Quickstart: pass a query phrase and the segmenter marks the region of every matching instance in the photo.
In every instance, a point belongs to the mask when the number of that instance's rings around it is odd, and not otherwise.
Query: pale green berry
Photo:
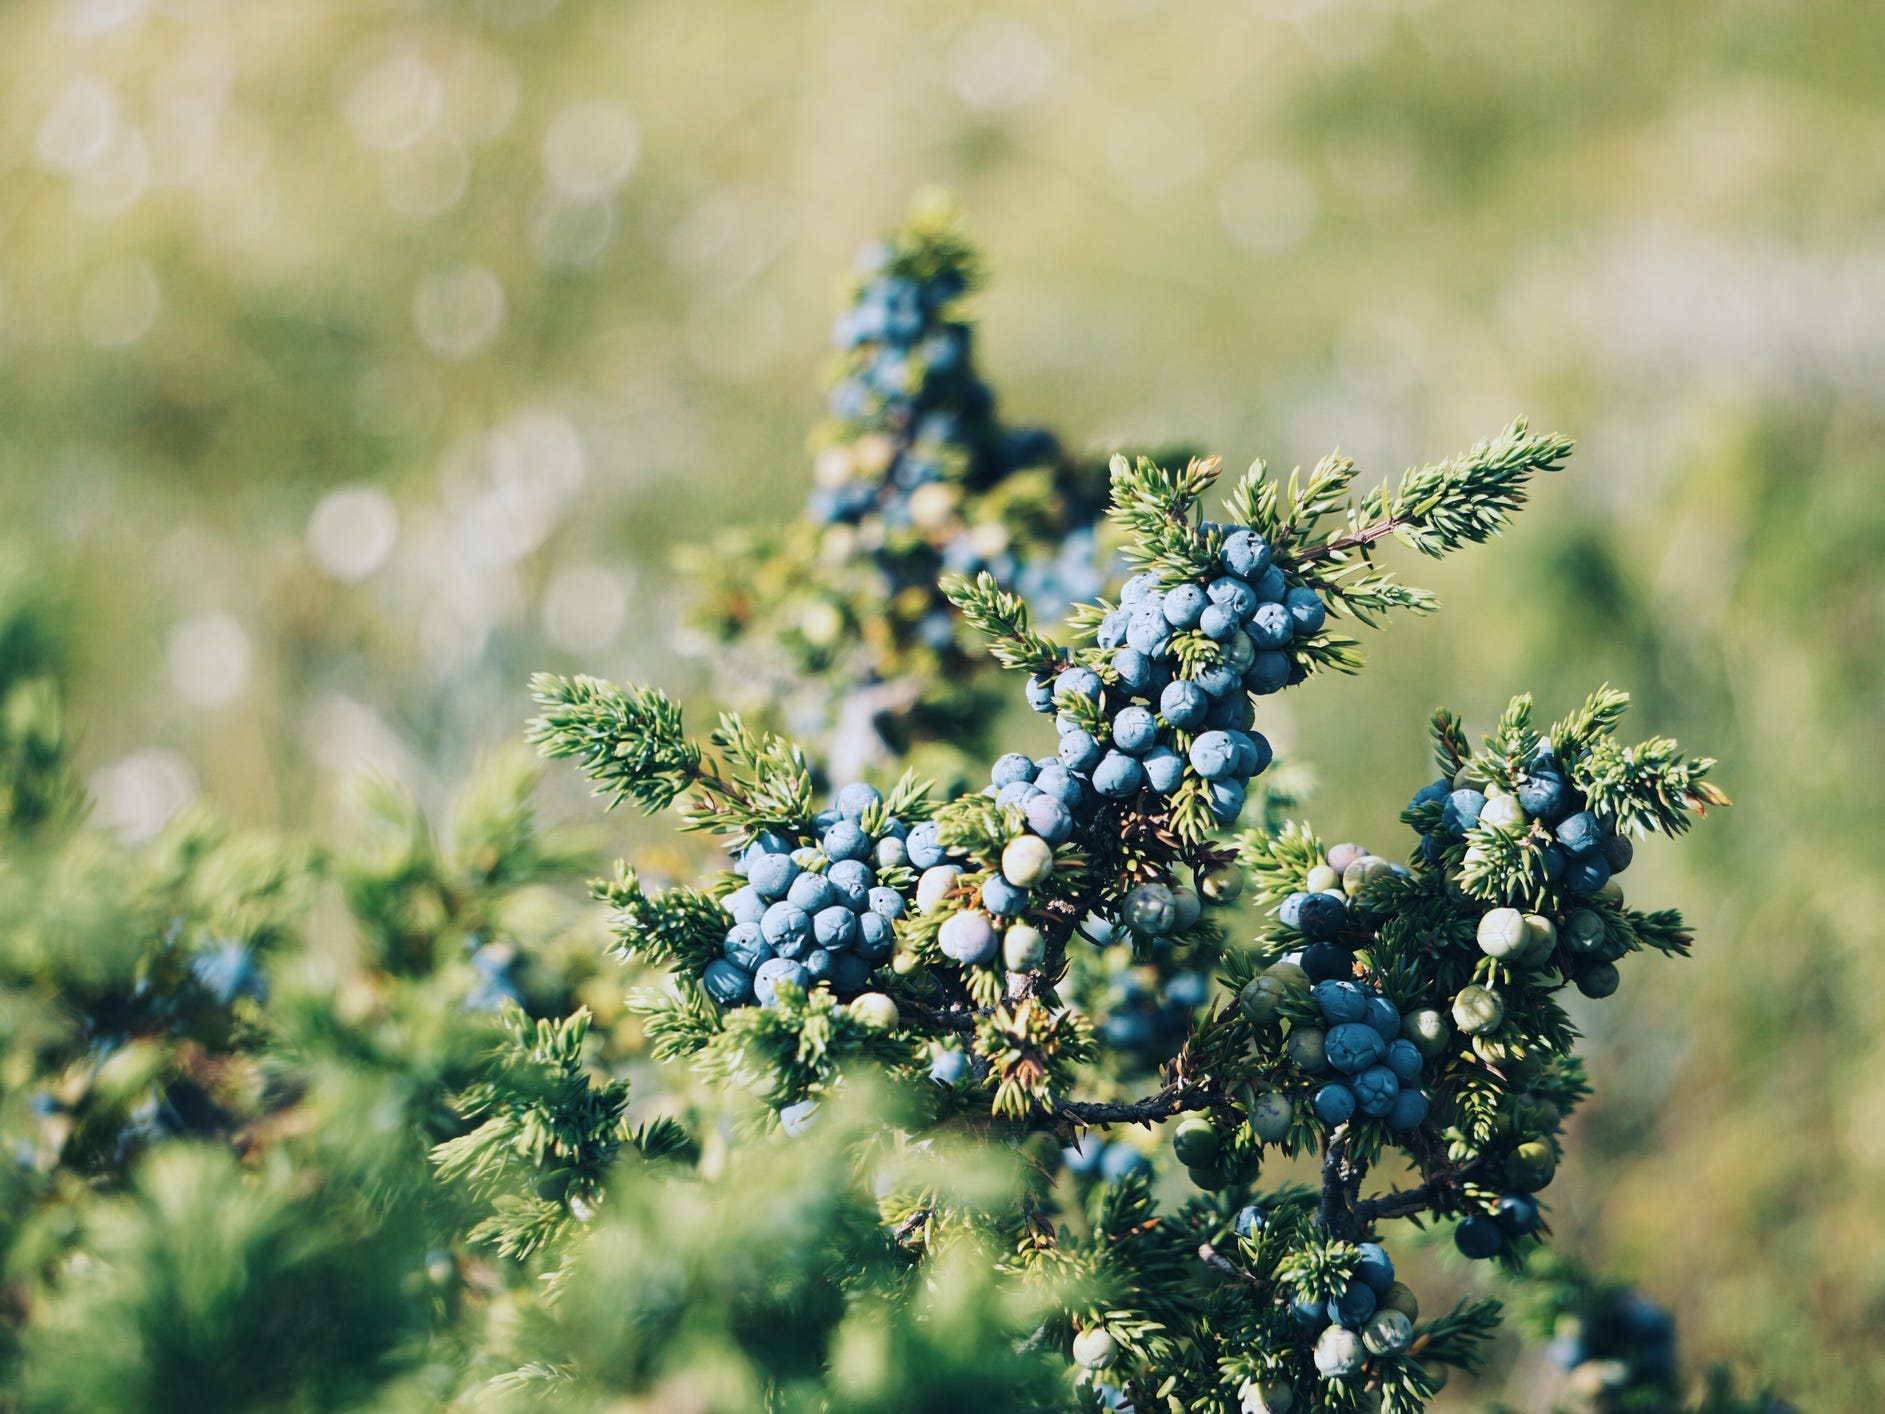
[[[1073,1355],[1076,1362],[1086,1369],[1102,1369],[1111,1365],[1117,1357],[1118,1347],[1115,1338],[1102,1327],[1094,1327],[1076,1334],[1073,1344]]]
[[[1551,919],[1541,914],[1529,913],[1523,916],[1529,942],[1518,960],[1522,965],[1533,967],[1543,965],[1555,950],[1557,942],[1557,930]]]
[[[1413,1327],[1411,1320],[1398,1309],[1377,1310],[1362,1329],[1363,1343],[1373,1355],[1397,1355],[1412,1343]]]
[[[1297,1027],[1290,1034],[1285,1043],[1285,1050],[1294,1064],[1300,1069],[1312,1075],[1320,1074],[1328,1069],[1326,1050],[1326,1034],[1321,1028]]]
[[[848,1010],[858,1021],[873,1031],[887,1032],[894,1029],[900,1021],[900,1013],[894,1001],[883,993],[869,992],[858,996],[849,1003]]]
[[[916,895],[916,905],[919,912],[928,913],[934,910],[950,892],[956,888],[961,876],[961,870],[951,865],[936,865],[924,871],[919,878]]]
[[[1502,960],[1514,958],[1528,947],[1530,940],[1523,916],[1516,908],[1496,908],[1482,916],[1477,929],[1477,941],[1481,951],[1490,957]]]
[[[1052,874],[1054,866],[1053,849],[1037,835],[1026,834],[1015,837],[1004,849],[1001,860],[1001,873],[1008,882],[1020,888],[1030,888],[1042,882]]]
[[[1029,924],[1019,923],[1010,926],[1004,933],[1003,944],[1004,965],[1010,972],[1028,972],[1041,966],[1046,956],[1046,940],[1040,930]]]
[[[1332,868],[1325,864],[1319,864],[1309,871],[1305,885],[1306,891],[1311,893],[1339,891],[1341,887],[1341,876]]]
[[[1257,1138],[1267,1143],[1277,1143],[1284,1139],[1292,1125],[1294,1117],[1293,1103],[1283,1093],[1271,1091],[1259,1094],[1250,1108],[1250,1126]]]
[[[1432,1058],[1445,1050],[1451,1038],[1452,1032],[1444,1013],[1434,1008],[1419,1008],[1403,1014],[1401,1033],[1425,1056]]]
[[[1350,863],[1343,872],[1341,879],[1342,890],[1349,897],[1355,897],[1369,881],[1392,874],[1392,867],[1388,861],[1372,856],[1365,856]]]
[[[1530,822],[1529,817],[1515,797],[1507,794],[1488,794],[1488,800],[1479,817],[1479,824],[1509,832],[1522,831]]]
[[[1606,901],[1619,908],[1623,905],[1624,895],[1620,882],[1616,877],[1612,876],[1597,891],[1597,897]]]
[[[1293,1414],[1295,1407],[1294,1387],[1283,1381],[1266,1379],[1259,1382],[1245,1383],[1240,1392],[1240,1403],[1242,1414]]]
[[[1496,1031],[1504,1020],[1503,1002],[1496,992],[1485,986],[1473,984],[1462,989],[1453,1000],[1452,1013],[1454,1024],[1462,1031],[1470,1035],[1481,1036]]]

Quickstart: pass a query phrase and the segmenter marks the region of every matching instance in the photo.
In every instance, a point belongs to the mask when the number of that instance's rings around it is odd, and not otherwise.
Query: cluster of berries
[[[1269,742],[1254,730],[1250,695],[1273,693],[1292,681],[1298,669],[1284,650],[1294,639],[1320,631],[1327,609],[1311,589],[1289,588],[1261,536],[1240,528],[1223,537],[1217,576],[1168,586],[1152,573],[1137,574],[1125,585],[1120,603],[1099,624],[1097,644],[1112,655],[1105,674],[1079,665],[1029,682],[1029,703],[1039,712],[1056,712],[1061,739],[1057,760],[1077,785],[1075,809],[1099,799],[1126,799],[1147,788],[1170,799],[1189,775],[1204,783],[1213,817],[1226,824],[1242,813],[1248,781],[1270,764]],[[1190,636],[1190,651],[1181,651],[1181,636]]]
[[[1416,806],[1436,802],[1442,805],[1438,831],[1428,836],[1423,847],[1429,860],[1437,863],[1448,842],[1468,837],[1474,829],[1491,830],[1534,841],[1547,885],[1581,896],[1621,897],[1611,880],[1630,866],[1634,851],[1630,838],[1617,832],[1615,819],[1591,808],[1548,742],[1542,742],[1512,792],[1463,775],[1454,781],[1438,780],[1418,793],[1410,804]],[[1473,862],[1475,847],[1469,839],[1467,863]]]
[[[858,526],[873,553],[897,537],[913,536],[940,554],[940,569],[970,577],[984,569],[1025,595],[1045,612],[1099,593],[1104,573],[1095,528],[1105,509],[1098,481],[1065,474],[1069,463],[1056,437],[1041,428],[1003,429],[995,414],[995,397],[974,369],[972,326],[960,316],[960,300],[970,287],[965,255],[918,238],[868,246],[859,260],[866,276],[832,330],[842,368],[828,400],[837,431],[817,455],[807,513],[816,524]],[[1060,523],[1043,529],[1052,555],[1032,554],[997,516],[966,516],[967,493],[986,490],[1037,468],[1047,476],[1051,517]],[[919,633],[941,649],[953,640],[953,627],[940,606],[918,624]],[[913,566],[909,584],[934,589],[936,564]]]
[[[865,818],[881,816],[882,797],[872,786],[857,782],[838,791],[835,806],[816,816],[817,844],[799,844],[773,831],[762,832],[745,849],[734,868],[747,882],[721,901],[730,923],[724,937],[723,954],[708,965],[702,978],[709,993],[724,1006],[774,1003],[776,984],[783,981],[804,990],[823,980],[841,995],[859,993],[874,967],[889,957],[894,944],[892,924],[906,912],[905,896],[883,878],[906,877],[911,855],[905,844],[933,826],[910,828],[894,817],[881,818],[872,832],[864,829]]]
[[[1314,1353],[1317,1372],[1330,1381],[1362,1372],[1370,1357],[1400,1355],[1411,1346],[1419,1308],[1417,1297],[1406,1284],[1397,1280],[1392,1260],[1378,1242],[1359,1243],[1356,1258],[1348,1275],[1329,1296],[1319,1299],[1298,1295],[1290,1299],[1291,1316],[1306,1330],[1319,1331]],[[1278,1401],[1273,1395],[1266,1405],[1273,1408]]]

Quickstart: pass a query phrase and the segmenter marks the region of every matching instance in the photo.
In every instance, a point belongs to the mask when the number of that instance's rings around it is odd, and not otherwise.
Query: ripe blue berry
[[[1394,1073],[1385,1066],[1376,1064],[1359,1073],[1351,1083],[1358,1106],[1364,1114],[1377,1118],[1385,1118],[1392,1110],[1400,1091],[1400,1084]]]
[[[1036,780],[1037,768],[1032,759],[1019,752],[1009,752],[998,758],[991,770],[991,783],[999,788],[1008,786],[1017,782],[1027,783]]]
[[[1163,612],[1169,624],[1176,629],[1188,629],[1196,627],[1208,602],[1204,590],[1195,584],[1185,583],[1166,594],[1163,604]]]
[[[786,901],[782,901],[769,906],[761,920],[760,926],[764,940],[782,957],[790,959],[797,956],[810,942],[812,929],[811,918],[801,907]]]
[[[1093,786],[1101,795],[1114,799],[1124,798],[1137,792],[1145,782],[1145,772],[1137,759],[1119,752],[1107,752],[1094,769],[1092,775]]]
[[[1452,835],[1462,835],[1476,823],[1486,804],[1486,798],[1483,793],[1468,787],[1453,791],[1448,795],[1441,819],[1442,828]]]
[[[728,958],[719,958],[709,963],[704,971],[702,981],[709,994],[723,1006],[735,1006],[753,999],[753,976]]]
[[[975,911],[963,911],[952,915],[942,926],[938,933],[938,943],[942,952],[956,962],[966,965],[977,965],[988,961],[994,956],[999,944],[998,935],[988,915]]]
[[[1400,1035],[1401,1015],[1398,1008],[1387,998],[1377,994],[1368,999],[1367,1023],[1387,1042],[1392,1042]]]
[[[1244,687],[1256,695],[1271,695],[1289,684],[1292,663],[1287,655],[1272,648],[1254,652],[1251,664],[1244,677]],[[1246,642],[1254,642],[1247,637]]]
[[[1368,1014],[1368,995],[1361,986],[1351,980],[1333,980],[1317,983],[1312,990],[1312,995],[1327,1022],[1333,1025],[1365,1021]]]
[[[788,891],[786,901],[802,910],[809,915],[844,902],[842,895],[826,874],[807,872],[795,877]]]
[[[1231,775],[1237,762],[1238,752],[1230,735],[1223,731],[1208,731],[1195,738],[1189,753],[1190,762],[1194,770],[1207,781],[1219,781]]]
[[[781,898],[799,873],[799,866],[786,854],[767,853],[753,856],[748,867],[749,882],[758,895],[769,902]]]
[[[1246,789],[1242,782],[1234,778],[1210,782],[1210,808],[1215,819],[1221,824],[1229,824],[1240,816],[1246,802]]]
[[[748,972],[756,969],[759,964],[774,955],[774,949],[768,944],[758,924],[742,922],[729,930],[725,937],[722,951],[727,959]]]
[[[932,822],[925,822],[913,827],[905,841],[905,847],[911,866],[919,870],[924,870],[943,863],[946,853],[937,838],[937,826]]]
[[[1160,714],[1175,728],[1188,731],[1200,725],[1210,705],[1209,699],[1202,689],[1190,680],[1180,679],[1169,683],[1160,694],[1159,703]]]
[[[839,905],[826,908],[812,916],[814,938],[818,947],[829,950],[842,950],[851,946],[858,939],[857,915],[847,907]]]
[[[1129,693],[1136,695],[1146,694],[1151,688],[1155,674],[1153,661],[1144,653],[1132,647],[1121,647],[1113,656],[1111,665],[1123,688]]]
[[[1348,976],[1352,974],[1353,960],[1351,954],[1332,942],[1316,942],[1302,951],[1300,965],[1307,976],[1313,981],[1319,981]]]
[[[1430,1102],[1425,1094],[1416,1089],[1404,1086],[1397,1095],[1392,1108],[1386,1118],[1388,1129],[1398,1133],[1417,1128],[1425,1121],[1430,1109]]]
[[[1569,799],[1569,788],[1563,776],[1555,770],[1534,765],[1525,781],[1519,783],[1516,793],[1519,804],[1529,815],[1552,823],[1561,818]]]
[[[1027,889],[1014,885],[997,873],[989,877],[983,884],[980,891],[980,898],[983,906],[990,913],[1000,917],[1014,916],[1024,911],[1028,905],[1030,895]]]
[[[1026,688],[1026,700],[1031,709],[1040,713],[1048,713],[1054,711],[1054,689],[1052,681],[1041,676],[1037,675],[1029,678]]]
[[[1270,565],[1271,552],[1263,538],[1255,532],[1247,529],[1232,532],[1223,543],[1222,557],[1225,567],[1233,574],[1247,581],[1251,581],[1263,575]]]
[[[1106,751],[1092,735],[1081,729],[1075,729],[1062,736],[1059,748],[1059,760],[1071,771],[1091,773],[1106,756]]]
[[[1541,1215],[1538,1203],[1532,1197],[1521,1195],[1505,1195],[1498,1200],[1494,1210],[1494,1219],[1505,1233],[1512,1236],[1521,1236],[1537,1231],[1541,1221]]]
[[[876,876],[867,864],[857,860],[842,860],[831,866],[826,876],[846,907],[856,912],[867,907],[870,893],[877,883]]]
[[[1176,791],[1182,779],[1185,760],[1167,746],[1158,746],[1144,756],[1141,762],[1150,786],[1162,795],[1169,795]]]
[[[1350,1022],[1334,1026],[1328,1033],[1325,1048],[1330,1063],[1337,1071],[1352,1075],[1375,1066],[1385,1052],[1385,1044],[1377,1033],[1366,1024]]]
[[[1114,744],[1119,750],[1135,756],[1142,755],[1156,743],[1158,732],[1156,719],[1147,707],[1131,706],[1121,711],[1113,722],[1112,735]]]
[[[1224,605],[1214,603],[1207,605],[1200,619],[1199,629],[1205,636],[1218,643],[1227,643],[1238,633],[1240,622],[1234,610]]]
[[[1316,1115],[1323,1123],[1332,1127],[1344,1123],[1353,1115],[1356,1105],[1355,1095],[1346,1084],[1333,1082],[1321,1087],[1315,1094],[1313,1104]]]
[[[947,1088],[956,1088],[969,1076],[971,1067],[969,1057],[961,1050],[947,1049],[936,1055],[929,1068],[929,1075],[932,1081]]]
[[[881,803],[882,798],[879,792],[867,783],[858,782],[844,786],[836,795],[836,806],[844,817],[854,822],[860,821],[867,810]]]
[[[894,945],[894,934],[889,918],[878,912],[868,912],[858,917],[858,938],[855,948],[855,955],[867,963],[874,964],[888,957]]]
[[[1249,584],[1239,577],[1227,575],[1212,581],[1207,591],[1210,602],[1224,608],[1241,624],[1250,618],[1258,606],[1258,597]]]
[[[1073,815],[1061,801],[1043,792],[1026,801],[1024,812],[1029,828],[1049,845],[1058,845],[1071,837],[1074,827]]]
[[[1568,853],[1574,856],[1589,854],[1601,847],[1604,837],[1604,831],[1596,816],[1591,811],[1586,810],[1577,812],[1562,820],[1556,827],[1556,835],[1559,842]]]
[[[1088,668],[1076,666],[1065,669],[1058,676],[1055,683],[1055,695],[1057,699],[1068,696],[1097,700],[1101,696],[1103,685],[1098,675]]]
[[[1293,621],[1287,608],[1279,603],[1267,602],[1259,605],[1249,621],[1248,634],[1253,646],[1259,650],[1279,650],[1289,644],[1294,635]]]
[[[1125,582],[1121,592],[1121,603],[1128,606],[1137,605],[1148,597],[1158,592],[1159,582],[1157,575],[1148,571],[1133,576]]]
[[[873,843],[857,824],[847,819],[841,819],[827,830],[821,841],[825,854],[832,860],[856,859],[861,860],[868,857]]]
[[[1455,1230],[1455,1246],[1464,1256],[1474,1260],[1485,1260],[1497,1255],[1503,1244],[1500,1230],[1494,1219],[1478,1214],[1465,1217]]]
[[[1397,1030],[1397,1038],[1390,1041],[1382,1061],[1405,1085],[1418,1080],[1424,1065],[1424,1060],[1418,1049],[1411,1041],[1399,1036]]]
[[[1317,892],[1306,897],[1299,909],[1299,923],[1304,935],[1315,941],[1333,940],[1342,930],[1347,923],[1347,909],[1342,899],[1330,894]]]
[[[1373,1314],[1377,1303],[1377,1293],[1363,1281],[1355,1280],[1348,1282],[1329,1299],[1326,1307],[1328,1318],[1338,1324],[1351,1328],[1359,1327]]]
[[[1298,587],[1288,591],[1284,600],[1292,621],[1294,635],[1298,637],[1309,637],[1320,630],[1326,619],[1326,607],[1314,591],[1306,587]]]
[[[1395,1282],[1395,1268],[1384,1248],[1379,1243],[1365,1242],[1358,1245],[1358,1257],[1353,1270],[1353,1277],[1367,1286],[1378,1297],[1386,1294]]]
[[[758,922],[767,909],[766,901],[753,886],[748,885],[734,891],[723,900],[723,906],[736,923]]]
[[[809,989],[811,978],[806,969],[797,962],[782,956],[770,959],[760,964],[754,974],[753,985],[758,1001],[765,1006],[777,1005],[778,997],[775,986],[784,982],[802,990]]]

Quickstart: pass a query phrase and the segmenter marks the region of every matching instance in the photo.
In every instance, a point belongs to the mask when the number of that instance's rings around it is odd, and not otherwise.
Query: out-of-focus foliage
[[[67,614],[80,622],[62,716],[100,824],[145,835],[194,792],[263,828],[343,819],[336,782],[364,763],[394,770],[435,808],[478,750],[523,717],[522,668],[563,653],[593,669],[673,681],[669,547],[796,514],[835,271],[927,181],[953,186],[1003,273],[982,301],[986,367],[1016,415],[1114,442],[1193,436],[1221,448],[1311,458],[1337,434],[1365,466],[1397,468],[1406,447],[1455,444],[1514,406],[1586,433],[1583,474],[1540,495],[1533,537],[1438,572],[1448,614],[1390,639],[1336,714],[1308,687],[1278,745],[1319,762],[1328,829],[1398,807],[1405,701],[1491,705],[1515,679],[1558,702],[1602,678],[1632,684],[1645,717],[1732,760],[1737,811],[1674,862],[1644,861],[1656,890],[1684,897],[1709,945],[1659,989],[1626,997],[1592,1038],[1598,1089],[1556,1225],[1572,1245],[1676,1303],[1688,1352],[1758,1359],[1806,1407],[1869,1407],[1885,1379],[1868,1342],[1885,1289],[1877,1212],[1885,1173],[1875,846],[1885,522],[1875,491],[1885,366],[1882,55],[1867,5],[1347,0],[1174,3],[631,6],[584,0],[337,6],[321,0],[21,0],[0,12],[0,494]],[[631,1041],[612,979],[587,999]]]

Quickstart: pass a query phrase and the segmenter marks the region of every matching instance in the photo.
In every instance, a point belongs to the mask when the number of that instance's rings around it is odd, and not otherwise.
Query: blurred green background
[[[1592,1017],[1597,1092],[1554,1200],[1564,1243],[1675,1306],[1689,1355],[1758,1370],[1814,1411],[1885,1405],[1885,959],[1879,798],[1885,778],[1885,50],[1877,5],[1826,0],[1256,0],[1243,4],[1086,0],[1049,4],[267,0],[15,0],[0,11],[0,542],[52,574],[77,634],[75,710],[101,825],[138,836],[199,794],[248,823],[332,826],[341,780],[380,767],[432,800],[526,716],[526,670],[576,668],[702,690],[669,564],[675,546],[796,513],[832,301],[853,249],[935,182],[957,191],[995,276],[981,304],[986,368],[1009,410],[1087,446],[1184,440],[1284,467],[1339,446],[1383,477],[1494,432],[1516,411],[1582,442],[1509,539],[1413,577],[1442,591],[1445,612],[1370,641],[1371,672],[1271,701],[1264,728],[1321,776],[1313,813],[1326,836],[1391,841],[1394,811],[1427,776],[1422,717],[1444,701],[1484,728],[1512,690],[1531,688],[1551,716],[1606,679],[1638,694],[1637,723],[1718,756],[1737,809],[1637,866],[1631,899],[1688,909],[1698,952]]]

